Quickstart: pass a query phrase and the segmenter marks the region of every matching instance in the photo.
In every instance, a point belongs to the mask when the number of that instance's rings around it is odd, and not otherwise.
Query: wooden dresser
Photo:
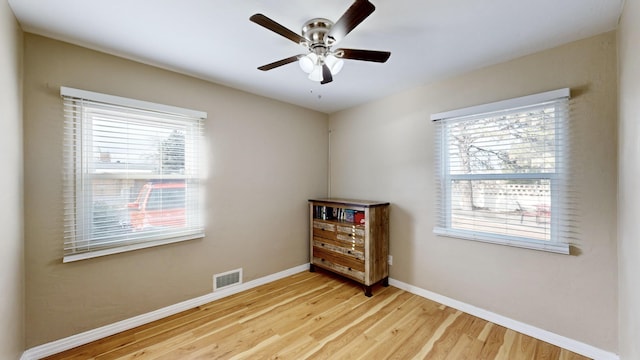
[[[309,199],[310,235],[310,271],[314,273],[316,266],[336,273],[354,280],[365,285],[365,296],[372,296],[372,286],[379,282],[388,287],[389,269],[388,265],[389,245],[389,203],[358,200],[338,199]]]

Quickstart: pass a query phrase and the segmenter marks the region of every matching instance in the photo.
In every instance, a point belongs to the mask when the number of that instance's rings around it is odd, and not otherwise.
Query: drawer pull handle
[[[352,252],[350,251],[348,251],[348,254],[352,254]]]
[[[352,268],[349,267],[348,270],[351,271],[352,271]]]

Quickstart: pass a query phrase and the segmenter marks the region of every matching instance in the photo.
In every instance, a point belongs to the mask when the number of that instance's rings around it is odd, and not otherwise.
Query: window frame
[[[570,144],[567,131],[568,114],[557,106],[567,106],[571,89],[565,88],[536,94],[434,114],[430,117],[434,123],[439,122],[436,137],[436,181],[438,185],[439,199],[436,211],[438,217],[433,231],[437,235],[545,251],[569,255],[569,245],[566,225],[567,219],[561,219],[564,215],[566,208],[568,169],[567,165],[557,165],[567,163]],[[555,146],[556,169],[552,172],[509,173],[491,174],[451,174],[448,144],[448,125],[454,121],[465,121],[465,118],[475,118],[490,117],[491,113],[502,112],[506,114],[516,114],[519,108],[541,105],[552,102],[556,108],[554,114],[559,117],[554,122],[556,135]],[[452,180],[550,180],[550,241],[484,231],[460,229],[452,227]]]
[[[201,128],[207,113],[200,111],[132,99],[61,86],[60,93],[65,101],[65,152],[64,156],[65,170],[65,188],[64,193],[65,205],[65,245],[63,262],[70,262],[204,237],[203,206],[200,185],[204,171],[200,160],[187,157],[187,147],[194,147],[189,151],[198,152],[195,156],[200,156]],[[103,105],[116,107],[125,111],[144,111],[149,113],[151,117],[175,116],[185,120],[179,124],[185,128],[185,153],[184,166],[187,167],[189,162],[194,162],[190,169],[182,174],[137,174],[126,171],[122,173],[97,173],[93,160],[84,154],[83,147],[93,148],[92,141],[94,121],[88,117],[88,113]],[[167,236],[156,231],[131,237],[118,237],[115,233],[112,238],[115,245],[104,245],[109,241],[104,239],[95,243],[93,250],[91,242],[98,238],[83,234],[86,229],[93,229],[92,225],[86,225],[94,216],[95,195],[92,182],[100,179],[115,180],[185,181],[185,187],[189,186],[192,196],[189,208],[197,218],[188,229],[171,231]],[[90,104],[85,106],[84,101]]]

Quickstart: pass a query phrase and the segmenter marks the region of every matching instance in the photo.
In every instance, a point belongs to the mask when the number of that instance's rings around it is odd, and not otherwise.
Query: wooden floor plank
[[[537,360],[542,360],[559,359],[560,355],[561,349],[548,343],[540,341],[536,341],[536,350],[534,358]]]
[[[493,324],[488,334],[484,345],[480,354],[479,359],[483,360],[496,359],[502,345],[504,341],[505,334],[507,329],[501,326]]]
[[[363,292],[357,287],[349,286],[345,289],[340,289],[340,292],[332,295],[322,296],[323,300],[330,300],[323,304],[320,302],[313,302],[313,312],[318,311],[317,306],[321,306],[320,313],[314,316],[305,316],[297,322],[292,322],[284,327],[282,325],[276,326],[276,331],[280,336],[279,341],[274,343],[266,343],[242,353],[235,357],[239,359],[265,359],[271,356],[281,359],[297,359],[301,358],[301,352],[306,352],[313,344],[317,344],[316,340],[307,335],[313,331],[313,330],[327,326],[336,320],[336,318],[340,318],[354,307],[356,303],[360,303],[362,299],[359,295]]]
[[[501,344],[496,355],[496,359],[509,359],[509,354],[513,345],[517,333],[510,329],[506,329],[503,336]]]
[[[402,329],[403,321],[406,325],[406,329],[400,333],[405,335],[393,343],[380,342],[378,353],[385,358],[395,359],[410,358],[422,358],[426,352],[433,346],[433,342],[426,341],[426,345],[424,339],[434,340],[438,338],[438,332],[442,330],[448,323],[451,316],[455,316],[455,312],[448,308],[434,307],[432,302],[424,303],[422,298],[415,296],[421,303],[418,308],[420,312],[414,316],[403,319],[395,328]]]
[[[473,346],[475,340],[470,336],[466,334],[462,333],[458,337],[453,345],[447,355],[444,359],[447,360],[458,360],[469,359],[467,354],[469,349]]]
[[[216,307],[204,306],[202,311],[210,313],[207,317],[195,319],[186,327],[179,328],[174,331],[189,331],[189,336],[185,338],[179,343],[178,347],[190,349],[200,343],[206,342],[212,336],[221,330],[234,331],[238,328],[227,329],[228,326],[247,321],[255,317],[271,312],[274,308],[295,300],[301,297],[310,296],[309,293],[322,294],[326,289],[327,279],[322,279],[310,288],[307,283],[301,282],[286,285],[286,291],[276,288],[268,292],[262,291],[256,292],[257,298],[248,301],[242,295],[224,303],[220,310]],[[136,358],[140,355],[136,353],[131,357]],[[105,359],[118,359],[118,357],[109,357]],[[164,355],[171,359],[172,354]],[[145,344],[135,344],[139,347]],[[153,341],[153,337],[146,340]],[[122,352],[116,355],[123,356]],[[133,349],[134,345],[129,347]]]
[[[339,331],[332,333],[332,336],[325,338],[321,345],[310,351],[308,356],[315,359],[335,359],[334,355],[340,351],[358,336],[383,318],[396,306],[406,300],[399,298],[401,291],[390,290],[388,291],[379,291],[375,298],[371,298],[371,301],[366,302],[378,303],[372,307],[362,305],[353,310],[355,314],[362,314],[358,317],[350,321],[341,320],[334,322],[339,325]],[[392,293],[387,298],[383,296],[388,293]]]
[[[107,360],[140,359],[148,360],[243,359],[435,359],[453,360],[500,359],[583,360],[587,358],[393,287],[375,286],[373,298],[364,296],[361,285],[324,271],[312,273],[303,272],[204,305],[46,358],[48,360]]]
[[[275,314],[282,312],[277,309],[284,306],[285,310],[297,301],[305,301],[310,298],[316,297],[329,289],[325,285],[313,288],[305,287],[305,291],[293,297],[287,294],[287,296],[273,296],[259,303],[255,303],[250,307],[241,313],[235,314],[222,328],[214,322],[198,328],[191,331],[192,339],[188,343],[182,344],[179,348],[160,357],[157,359],[180,359],[197,358],[201,353],[210,354],[215,354],[219,357],[231,356],[231,350],[226,347],[227,343],[235,340],[232,338],[242,338],[236,334],[257,331],[246,325],[245,323],[253,319],[262,317],[264,315],[272,313]],[[273,334],[273,331],[270,329],[260,334]],[[255,340],[255,334],[252,334],[252,344]],[[264,327],[269,327],[270,323],[266,322]],[[274,315],[269,317],[273,319]]]
[[[439,330],[445,330],[438,336],[437,334],[441,331],[436,332],[437,340],[429,353],[425,355],[424,359],[444,359],[448,358],[449,354],[454,348],[461,336],[464,335],[464,330],[469,327],[473,319],[471,316],[458,311],[454,314],[451,315]]]
[[[421,311],[417,297],[414,295],[404,293],[398,296],[396,300],[397,305],[377,323],[367,329],[363,332],[347,346],[345,346],[335,354],[335,358],[340,359],[357,359],[361,357],[378,358],[383,356],[380,346],[386,346],[385,352],[389,348],[391,344],[399,344],[412,334],[407,332],[408,323],[413,318],[419,315]]]
[[[535,357],[535,350],[536,346],[535,339],[525,335],[518,333],[516,333],[514,341],[508,356],[509,359],[520,360],[533,360]]]

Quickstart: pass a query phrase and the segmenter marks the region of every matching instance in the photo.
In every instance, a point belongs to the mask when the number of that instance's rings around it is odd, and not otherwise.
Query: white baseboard
[[[77,347],[102,338],[143,325],[216,300],[271,282],[309,269],[309,264],[305,264],[212,293],[163,308],[141,315],[45,344],[26,350],[20,360],[35,360]],[[390,285],[494,323],[574,352],[584,356],[598,360],[619,360],[618,355],[595,347],[503,316],[402,282],[394,279],[389,279]]]
[[[578,341],[512,319],[447,297],[439,294],[410,285],[394,279],[389,280],[390,285],[450,307],[502,326],[571,351],[584,356],[597,360],[619,360],[619,356],[615,354]]]
[[[99,339],[149,323],[208,303],[273,281],[304,271],[309,269],[309,264],[305,264],[241,284],[195,298],[131,318],[55,341],[34,347],[25,351],[20,360],[35,360],[77,347]]]

